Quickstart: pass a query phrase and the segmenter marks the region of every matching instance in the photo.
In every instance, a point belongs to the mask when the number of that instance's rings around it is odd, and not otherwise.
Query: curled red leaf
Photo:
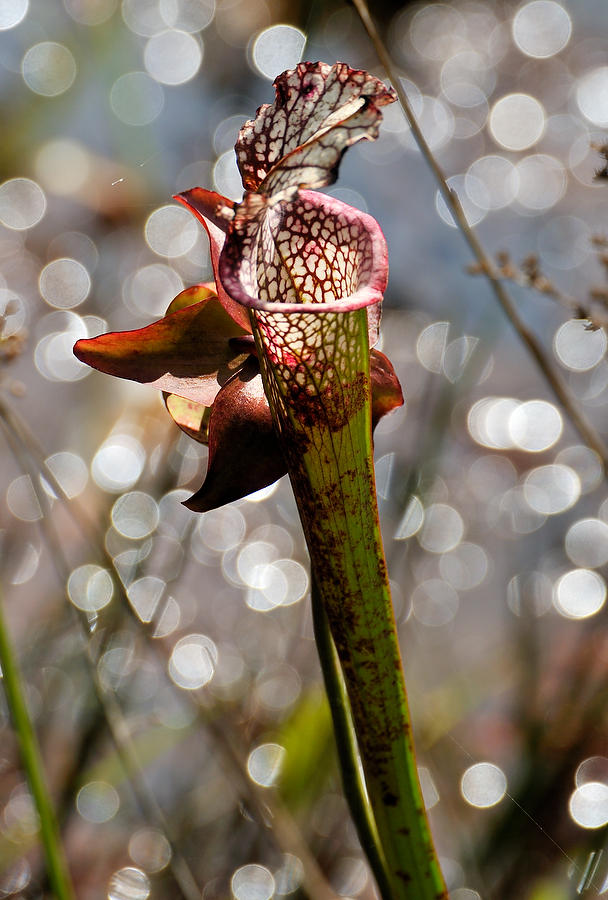
[[[404,404],[404,400],[402,389],[398,378],[390,361],[386,355],[376,350],[372,350],[370,354],[370,372],[372,395],[372,428],[375,428],[380,418]]]
[[[209,237],[211,260],[215,277],[217,295],[222,305],[231,318],[245,330],[251,331],[248,310],[229,296],[221,282],[218,275],[219,260],[224,244],[227,230],[234,215],[235,202],[219,194],[199,187],[194,188],[176,195],[172,198],[181,203],[194,214],[204,227]]]
[[[220,391],[212,408],[209,419],[209,458],[207,474],[203,486],[184,504],[193,511],[204,512],[245,496],[274,482],[287,471],[274,431],[271,412],[264,391],[256,360],[251,357],[249,363],[230,381]]]

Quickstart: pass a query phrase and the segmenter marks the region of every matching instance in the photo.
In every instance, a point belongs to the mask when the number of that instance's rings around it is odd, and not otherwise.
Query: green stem
[[[339,313],[302,314],[288,318],[280,313],[255,313],[253,324],[265,387],[288,468],[311,558],[312,571],[319,588],[346,685],[368,793],[387,866],[393,900],[437,900],[447,895],[430,834],[418,778],[399,649],[378,519],[371,445],[371,398],[366,312],[362,310]],[[294,349],[298,349],[298,360],[294,366]]]
[[[19,671],[10,640],[3,613],[3,599],[0,593],[0,664],[5,692],[20,749],[23,767],[39,817],[41,837],[47,865],[49,881],[58,900],[74,900],[75,896],[68,872],[54,810],[46,783],[38,744],[26,704]]]
[[[344,791],[362,848],[366,854],[383,900],[391,900],[391,891],[389,879],[359,762],[359,755],[346,688],[319,590],[313,577],[311,589],[312,612],[315,638],[331,713]]]

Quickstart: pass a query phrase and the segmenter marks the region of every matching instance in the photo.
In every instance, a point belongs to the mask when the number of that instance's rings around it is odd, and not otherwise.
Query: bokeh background
[[[346,813],[312,634],[306,553],[287,479],[250,498],[198,517],[179,504],[203,482],[207,451],[178,432],[155,392],[91,372],[71,355],[76,338],[149,324],[184,286],[211,278],[208,248],[202,229],[170,196],[198,184],[238,199],[241,191],[232,148],[240,125],[273,97],[272,79],[301,59],[347,62],[383,75],[351,5],[266,0],[3,0],[0,4],[0,580],[3,604],[36,724],[78,898],[121,900],[176,898],[373,897],[375,890]],[[386,109],[380,139],[349,150],[331,193],[377,217],[386,235],[392,269],[385,304],[383,346],[399,373],[408,403],[381,423],[375,437],[382,522],[426,800],[452,900],[556,900],[607,893],[608,754],[607,497],[601,459],[583,445],[479,275],[468,271],[471,260],[396,104]],[[373,8],[426,137],[492,258],[496,256],[518,307],[595,428],[608,439],[606,193],[601,152],[608,129],[608,9],[604,0],[398,4],[387,1]],[[0,897],[49,897],[33,809],[4,698],[0,693]]]

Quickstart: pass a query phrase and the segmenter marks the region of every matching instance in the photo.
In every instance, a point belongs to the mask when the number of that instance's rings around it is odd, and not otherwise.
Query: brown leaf
[[[202,297],[199,301],[179,309],[147,327],[127,332],[113,332],[77,342],[73,352],[83,362],[105,373],[146,384],[207,406],[211,405],[220,388],[246,361],[248,353],[236,353],[229,343],[230,338],[243,336],[247,333],[231,319],[215,296],[209,296],[209,290],[200,284],[183,292],[191,302],[198,292]]]
[[[372,391],[372,427],[375,428],[381,417],[394,409],[403,405],[404,399],[401,386],[390,360],[382,353],[373,349],[370,353],[370,372]]]
[[[257,361],[251,357],[239,374],[225,384],[217,396],[212,408],[209,421],[209,463],[204,485],[184,505],[193,511],[204,512],[241,498],[271,484],[288,471],[274,431],[270,409],[265,395]]]

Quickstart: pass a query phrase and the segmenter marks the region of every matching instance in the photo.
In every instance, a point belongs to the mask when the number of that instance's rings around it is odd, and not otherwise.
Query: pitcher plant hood
[[[208,473],[202,487],[185,505],[204,512],[269,485],[287,471],[264,390],[252,329],[252,318],[265,335],[264,351],[294,370],[315,353],[313,340],[308,348],[301,335],[310,333],[314,320],[367,307],[369,341],[372,348],[378,337],[380,306],[388,278],[387,248],[380,227],[372,217],[316,190],[335,182],[341,156],[354,142],[377,137],[382,106],[394,100],[393,92],[373,76],[343,64],[303,63],[275,79],[275,103],[260,107],[256,117],[242,127],[235,149],[245,191],[240,203],[198,186],[175,197],[195,214],[208,233],[215,284],[198,284],[178,294],[162,319],[144,328],[77,341],[76,357],[103,372],[154,386],[164,392],[168,412],[186,433],[209,446]],[[387,357],[371,349],[372,422],[403,402],[400,384]]]

